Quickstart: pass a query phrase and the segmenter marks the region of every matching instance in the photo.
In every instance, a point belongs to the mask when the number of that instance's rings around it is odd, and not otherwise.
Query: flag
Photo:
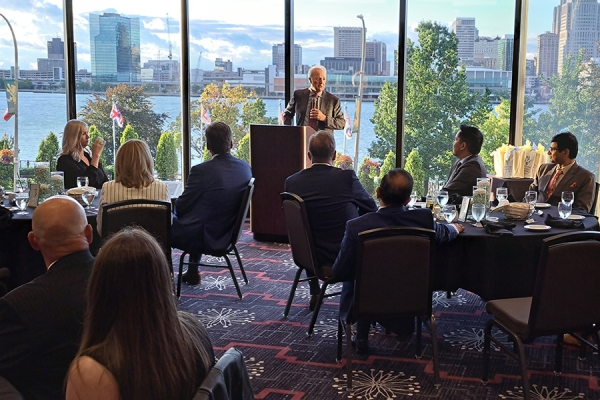
[[[122,115],[115,102],[113,105],[110,115],[110,118],[115,122],[117,123],[120,128],[123,128],[124,124],[124,120]]]
[[[345,126],[344,131],[346,135],[347,138],[350,139],[352,138],[352,127],[350,122],[350,118],[347,110],[347,106],[346,105],[344,114],[345,122]]]
[[[352,131],[354,133],[358,132],[360,123],[361,110],[362,100],[357,96],[355,100],[356,103],[355,108],[355,113],[353,122]]]
[[[279,125],[284,125],[284,115],[281,104],[281,100],[279,100],[279,108],[278,121]]]
[[[4,80],[5,85],[7,102],[7,108],[4,113],[3,118],[7,122],[15,113],[15,107],[17,95],[16,91],[16,87],[14,84],[14,80]]]
[[[202,123],[207,124],[211,124],[211,119],[209,115],[207,110],[203,108],[202,104],[201,106],[201,119]]]

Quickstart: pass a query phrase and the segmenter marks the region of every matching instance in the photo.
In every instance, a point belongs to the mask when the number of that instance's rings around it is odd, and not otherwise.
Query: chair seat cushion
[[[497,320],[515,333],[522,337],[526,337],[529,331],[528,326],[529,317],[532,301],[532,297],[524,297],[520,298],[516,298],[492,300],[487,303],[486,308],[487,312],[493,315]]]

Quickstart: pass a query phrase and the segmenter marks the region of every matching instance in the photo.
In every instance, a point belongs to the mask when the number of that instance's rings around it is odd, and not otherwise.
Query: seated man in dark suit
[[[319,264],[323,266],[332,266],[338,254],[347,221],[369,212],[374,212],[377,208],[375,202],[362,186],[353,170],[343,170],[332,166],[336,157],[335,142],[333,134],[323,130],[316,133],[309,140],[309,147],[308,156],[312,163],[311,167],[301,171],[287,178],[285,184],[285,190],[298,195],[305,201],[308,217]],[[318,278],[309,280],[311,299],[309,305],[311,311],[315,308],[319,291]]]
[[[197,262],[206,250],[217,249],[224,249],[230,241],[236,218],[245,189],[252,176],[250,166],[244,161],[234,157],[230,153],[232,146],[232,133],[229,126],[221,122],[215,122],[207,126],[205,133],[207,147],[213,159],[194,166],[191,170],[183,192],[176,202],[172,226],[172,244],[174,248],[182,249],[190,253],[190,261]],[[192,286],[200,283],[200,276],[197,267],[191,266],[181,279]]]
[[[88,249],[93,237],[92,227],[88,224],[85,212],[75,199],[65,196],[55,196],[40,204],[34,212],[29,240],[32,247],[41,252],[48,271],[32,281],[13,290],[0,299],[0,378],[0,393],[6,390],[6,380],[27,399],[64,399],[64,384],[68,369],[78,349],[82,334],[83,320],[87,302],[86,291],[94,260]]]
[[[402,226],[426,228],[436,230],[435,239],[437,243],[443,243],[455,239],[465,228],[459,224],[438,224],[434,222],[432,212],[428,209],[419,209],[409,210],[405,207],[409,201],[413,186],[413,179],[409,173],[401,169],[392,169],[381,180],[380,185],[377,189],[377,195],[381,205],[377,213],[370,213],[349,221],[347,225],[339,254],[333,266],[334,277],[344,282],[340,302],[340,318],[346,320],[350,317],[353,298],[358,236],[360,232],[381,227]],[[414,330],[414,318],[409,319],[377,321],[387,329],[401,336],[412,334]],[[366,354],[368,350],[368,332],[371,321],[357,320],[357,351],[361,354]]]
[[[473,192],[473,188],[477,183],[477,178],[486,178],[487,172],[479,153],[483,143],[483,136],[479,129],[473,126],[461,125],[460,130],[456,133],[453,145],[453,153],[458,159],[452,166],[447,180],[442,189],[448,191],[452,203],[459,203],[460,196],[471,196]]]
[[[578,142],[576,136],[569,132],[565,132],[555,135],[552,139],[549,154],[551,163],[541,165],[529,189],[538,192],[538,202],[545,202],[556,206],[561,200],[562,191],[572,191],[574,195],[573,209],[577,209],[587,212],[592,212],[591,207],[595,197],[595,177],[591,172],[578,165],[575,159],[578,153]]]

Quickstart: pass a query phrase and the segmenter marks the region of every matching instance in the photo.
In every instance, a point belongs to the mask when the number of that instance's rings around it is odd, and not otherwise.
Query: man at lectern
[[[296,115],[296,126],[311,126],[315,131],[324,130],[331,132],[343,129],[345,125],[345,121],[341,108],[339,98],[324,90],[326,81],[326,70],[323,66],[317,65],[310,68],[308,74],[308,79],[310,83],[310,88],[295,90],[292,97],[283,114],[284,122],[285,125],[291,125],[294,115]]]

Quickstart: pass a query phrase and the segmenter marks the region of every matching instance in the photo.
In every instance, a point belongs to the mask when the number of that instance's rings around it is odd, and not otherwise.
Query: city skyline
[[[199,10],[196,3],[190,3],[191,68],[211,69],[216,57],[231,60],[235,68],[260,69],[271,63],[273,45],[283,42],[283,23],[278,24],[274,15],[283,15],[283,3],[276,0],[270,0],[260,3],[272,11],[267,15],[246,2],[230,0],[223,7],[241,11],[223,16],[222,8],[208,7]],[[333,28],[337,26],[361,26],[356,14],[363,13],[367,27],[367,41],[377,40],[387,44],[387,59],[393,66],[393,55],[398,39],[398,2],[390,0],[352,1],[329,0],[317,2],[308,0],[295,10],[295,40],[302,48],[303,64],[314,65],[326,56],[333,56],[334,39]],[[91,70],[88,13],[118,12],[125,17],[140,17],[141,61],[156,60],[160,52],[166,60],[169,45],[165,12],[170,11],[169,18],[170,37],[173,47],[173,59],[179,59],[179,23],[172,15],[178,15],[178,9],[173,10],[158,2],[144,3],[144,15],[139,15],[139,7],[134,4],[105,0],[103,9],[83,1],[76,1],[74,5],[75,21],[75,39],[78,43],[78,68]],[[476,17],[479,36],[500,36],[513,32],[514,4],[513,0],[466,0],[442,1],[408,1],[409,38],[416,40],[415,28],[421,20],[435,20],[451,29],[452,20],[459,17]],[[0,13],[7,15],[15,30],[19,44],[20,69],[35,69],[37,60],[50,37],[62,37],[62,0],[46,0],[35,4],[29,3],[8,4],[0,7]],[[529,13],[536,18],[530,18],[528,38],[528,58],[533,58],[537,52],[537,35],[552,29],[552,9],[559,4],[559,0],[531,0]],[[7,69],[13,57],[12,42],[6,24],[0,24],[0,69]],[[318,3],[321,12],[317,14],[306,11]],[[199,64],[198,55],[201,50],[203,55]],[[196,19],[201,11],[203,19]],[[18,17],[10,17],[16,13]]]

